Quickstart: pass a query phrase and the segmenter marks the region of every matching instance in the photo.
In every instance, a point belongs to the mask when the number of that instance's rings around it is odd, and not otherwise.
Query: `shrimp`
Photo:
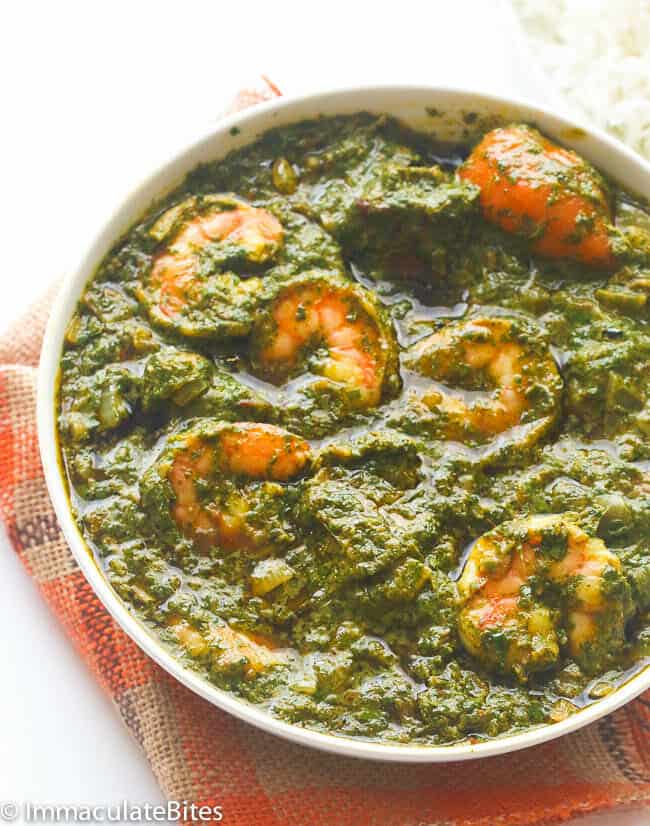
[[[538,438],[550,425],[557,415],[562,384],[556,365],[545,347],[535,347],[510,320],[503,318],[477,318],[452,324],[416,343],[406,357],[406,366],[437,381],[455,380],[474,389],[488,383],[495,387],[489,397],[470,402],[441,387],[426,390],[419,400],[439,419],[438,431],[444,438],[460,440],[473,439],[481,441],[503,432],[525,421],[536,421],[535,434]]]
[[[235,671],[243,667],[244,679],[251,680],[272,667],[285,664],[288,658],[286,650],[280,649],[273,640],[260,634],[236,630],[227,624],[210,626],[207,631],[201,631],[187,620],[172,614],[166,621],[176,640],[192,659],[209,658],[214,671],[224,673]]]
[[[182,534],[192,539],[202,551],[217,545],[226,550],[243,549],[253,551],[266,541],[263,529],[253,527],[247,520],[250,508],[245,493],[224,481],[235,479],[286,482],[298,476],[310,462],[310,446],[299,437],[273,425],[247,422],[233,424],[218,422],[212,425],[203,425],[195,431],[179,435],[171,445],[167,457],[159,464],[158,473],[170,482],[173,498],[171,514]]]
[[[549,258],[568,258],[598,269],[612,269],[615,265],[611,241],[611,212],[604,182],[593,168],[576,153],[558,146],[529,126],[514,125],[488,132],[471,153],[459,171],[460,178],[479,186],[480,201],[484,217],[508,232],[523,235],[530,239],[534,251]]]
[[[309,273],[298,277],[282,286],[266,314],[253,328],[251,358],[254,371],[262,378],[278,384],[298,373],[307,357],[310,370],[346,391],[351,407],[368,408],[378,405],[387,389],[399,381],[397,370],[396,342],[392,326],[385,316],[383,309],[363,287],[342,278],[320,273]]]
[[[283,229],[279,221],[265,209],[255,208],[233,196],[220,195],[189,199],[165,213],[149,232],[158,240],[166,239],[180,223],[180,228],[157,257],[137,293],[138,298],[144,303],[153,322],[191,337],[215,337],[244,335],[249,332],[256,303],[255,296],[262,286],[259,278],[243,279],[231,272],[219,272],[225,265],[238,260],[257,266],[268,263],[282,245]]]
[[[624,645],[625,623],[631,612],[631,593],[619,559],[599,538],[589,536],[574,521],[574,514],[534,516],[504,524],[479,538],[471,550],[458,584],[461,606],[459,628],[461,640],[468,652],[482,661],[486,667],[526,680],[531,673],[549,668],[558,661],[563,645],[587,673],[602,669],[609,657]]]

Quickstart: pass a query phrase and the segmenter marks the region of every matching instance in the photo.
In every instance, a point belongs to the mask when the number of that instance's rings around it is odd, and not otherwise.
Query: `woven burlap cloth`
[[[163,791],[169,799],[222,807],[226,824],[274,824],[286,826],[316,824],[411,826],[427,824],[479,826],[558,823],[576,815],[619,807],[641,807],[650,803],[650,692],[599,722],[560,740],[510,755],[471,762],[428,766],[380,764],[328,755],[289,744],[235,719],[196,696],[153,663],[111,619],[82,575],[59,529],[47,494],[38,452],[35,411],[36,370],[43,331],[56,288],[45,297],[0,340],[0,513],[13,547],[51,609],[98,680],[113,699],[119,716],[140,744]],[[248,92],[243,102],[248,105],[278,92],[269,84],[262,92]]]

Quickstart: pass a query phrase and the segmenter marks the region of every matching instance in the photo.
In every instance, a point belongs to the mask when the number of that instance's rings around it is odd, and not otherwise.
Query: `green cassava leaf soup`
[[[489,131],[464,147],[446,147],[387,118],[361,114],[307,122],[269,132],[255,143],[191,173],[181,187],[155,206],[117,243],[88,284],[67,330],[61,362],[58,416],[61,449],[74,511],[85,538],[118,595],[188,668],[283,720],[319,731],[392,742],[440,744],[491,738],[564,718],[607,694],[647,662],[650,644],[650,213],[646,205],[528,126],[511,125]]]

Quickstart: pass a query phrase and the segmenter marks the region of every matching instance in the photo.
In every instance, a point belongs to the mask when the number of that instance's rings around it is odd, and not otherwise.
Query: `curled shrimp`
[[[534,422],[532,437],[539,438],[552,423],[558,412],[562,382],[556,366],[546,347],[533,344],[510,320],[503,318],[477,318],[452,324],[416,343],[407,355],[405,362],[407,367],[438,382],[452,382],[470,392],[454,391],[441,385],[425,389],[418,399],[433,415],[437,435],[448,439],[482,441],[522,423]]]
[[[482,536],[472,548],[458,584],[461,606],[459,621],[460,637],[467,651],[493,670],[513,675],[524,682],[531,673],[554,666],[564,647],[587,673],[599,671],[624,643],[625,623],[631,612],[630,588],[623,575],[620,559],[598,538],[587,535],[574,521],[574,514],[536,516],[507,523]]]
[[[471,153],[459,172],[461,178],[477,185],[480,190],[480,201],[484,217],[508,232],[523,235],[531,240],[532,248],[542,255],[553,258],[569,258],[600,269],[609,269],[615,265],[610,236],[611,213],[604,182],[595,170],[577,154],[553,143],[534,129],[523,125],[515,125],[489,131]]]
[[[346,395],[352,408],[369,408],[379,404],[385,391],[399,382],[396,357],[396,344],[393,329],[382,308],[364,287],[339,277],[320,273],[309,273],[292,280],[281,287],[266,313],[255,325],[252,335],[252,366],[257,375],[276,384],[282,383],[302,370],[305,361],[312,372],[325,378],[330,386],[338,386]]]
[[[283,228],[279,221],[266,210],[253,207],[234,196],[220,195],[191,198],[172,208],[159,219],[149,232],[155,239],[165,241],[165,248],[156,257],[137,295],[145,305],[152,321],[161,326],[171,328],[184,335],[195,337],[216,337],[246,335],[250,329],[256,294],[260,288],[259,278],[241,278],[232,272],[223,272],[224,267],[233,263],[243,262],[257,267],[270,261],[282,244]]]
[[[216,423],[202,425],[195,430],[175,437],[157,468],[158,475],[169,482],[172,495],[170,513],[180,532],[193,540],[202,551],[217,546],[227,550],[256,550],[268,540],[263,525],[255,526],[250,521],[250,503],[243,486],[250,481],[286,482],[299,475],[310,462],[310,447],[304,440],[276,426],[258,423]],[[282,489],[276,486],[269,489],[269,496],[280,494]],[[241,480],[243,485],[237,486],[232,480]]]

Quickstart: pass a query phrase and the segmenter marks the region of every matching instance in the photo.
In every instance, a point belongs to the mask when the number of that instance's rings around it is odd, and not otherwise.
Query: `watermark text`
[[[127,801],[111,804],[66,804],[6,801],[0,802],[0,821],[7,823],[50,824],[63,824],[144,823],[220,823],[225,819],[221,806],[201,805],[185,801],[175,801],[171,800],[164,804],[134,803]]]

